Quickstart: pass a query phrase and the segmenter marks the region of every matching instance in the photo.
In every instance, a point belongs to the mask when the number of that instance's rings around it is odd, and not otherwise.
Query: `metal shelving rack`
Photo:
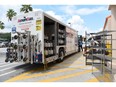
[[[112,69],[113,71],[112,66],[112,61],[115,60],[116,60],[116,58],[111,57],[113,56],[108,56],[107,53],[108,50],[112,50],[116,50],[116,49],[114,49],[111,47],[112,48],[107,48],[105,47],[106,43],[106,41],[110,40],[111,45],[112,47],[112,41],[115,40],[116,40],[116,39],[112,39],[112,34],[109,33],[116,32],[115,30],[111,30],[113,31],[104,31],[96,33],[95,34],[96,36],[100,36],[102,38],[98,40],[95,41],[100,41],[102,43],[101,46],[92,46],[92,74],[93,72],[93,68],[96,64],[94,64],[94,59],[96,59],[100,60],[100,63],[98,65],[102,66],[101,67],[101,73],[104,74],[106,70],[110,71],[112,74]],[[95,52],[94,54],[93,49],[99,49],[100,51],[99,52]],[[107,62],[111,62],[110,63],[111,66],[109,67],[107,66]],[[110,36],[110,39],[106,38],[109,36]]]

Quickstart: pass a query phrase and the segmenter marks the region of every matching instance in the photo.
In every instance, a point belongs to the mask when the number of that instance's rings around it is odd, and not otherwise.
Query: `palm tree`
[[[13,16],[16,16],[17,13],[12,9],[9,9],[7,12],[6,16],[9,18],[7,19],[11,21]]]
[[[20,12],[28,13],[29,11],[33,11],[33,7],[32,9],[31,5],[22,5],[22,8],[20,8]]]
[[[1,20],[0,22],[0,29],[4,29],[5,27],[3,22]]]

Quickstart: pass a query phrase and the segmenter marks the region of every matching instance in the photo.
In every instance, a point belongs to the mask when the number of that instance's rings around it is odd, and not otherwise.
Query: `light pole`
[[[71,23],[70,22],[68,23],[70,26],[71,28]]]

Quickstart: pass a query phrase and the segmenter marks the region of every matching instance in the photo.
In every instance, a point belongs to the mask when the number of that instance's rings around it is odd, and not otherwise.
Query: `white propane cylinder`
[[[51,54],[53,54],[53,50],[51,48]]]
[[[47,40],[46,45],[46,47],[48,47],[48,43],[49,44]]]
[[[51,47],[53,47],[53,43],[51,41]]]
[[[45,40],[45,47],[47,47],[47,42]]]
[[[52,49],[50,50],[51,52],[50,53],[52,54]]]
[[[59,32],[61,32],[60,28],[58,31]]]
[[[48,44],[48,47],[50,47],[50,41]]]
[[[48,55],[50,55],[50,50],[48,48]]]

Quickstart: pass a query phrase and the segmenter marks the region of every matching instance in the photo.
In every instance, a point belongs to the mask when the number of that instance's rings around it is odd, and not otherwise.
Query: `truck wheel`
[[[61,62],[64,60],[64,53],[65,52],[61,51],[60,50],[59,57],[58,61]]]
[[[5,59],[5,62],[8,62],[8,59]]]

